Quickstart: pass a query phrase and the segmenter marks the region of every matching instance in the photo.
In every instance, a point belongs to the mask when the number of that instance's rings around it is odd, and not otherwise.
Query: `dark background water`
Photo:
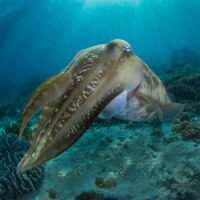
[[[0,0],[0,99],[7,99],[16,95],[21,87],[21,85],[31,78],[34,79],[39,76],[45,77],[58,71],[64,67],[73,57],[78,50],[94,45],[107,42],[112,39],[117,38],[121,38],[129,41],[132,45],[134,50],[142,59],[155,68],[160,67],[167,63],[170,56],[174,49],[185,47],[191,48],[198,53],[200,52],[200,39],[199,35],[200,29],[200,0],[120,0],[37,0],[33,1],[21,0]]]

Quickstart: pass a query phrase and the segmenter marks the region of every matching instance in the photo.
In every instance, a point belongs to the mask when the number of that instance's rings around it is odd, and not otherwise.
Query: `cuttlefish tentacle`
[[[53,76],[48,79],[38,87],[31,97],[24,110],[22,114],[21,122],[21,126],[19,136],[21,137],[23,134],[25,128],[31,117],[39,111],[40,109],[41,108],[49,102],[55,100],[60,97],[67,87],[67,85],[66,83],[69,78],[69,73],[68,71],[64,71],[60,73]]]
[[[48,103],[47,104],[43,109],[43,110],[38,119],[37,125],[36,125],[33,133],[32,134],[31,144],[32,143],[34,142],[34,139],[37,134],[41,134],[44,133],[45,127],[49,124],[47,123],[51,123],[51,117],[53,113],[54,113],[57,108],[60,98],[58,98],[58,99]]]

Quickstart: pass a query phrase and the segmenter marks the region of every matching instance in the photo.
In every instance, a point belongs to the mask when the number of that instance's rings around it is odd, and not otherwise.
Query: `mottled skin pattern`
[[[125,90],[129,92],[129,99],[136,95],[139,98],[143,99],[143,105],[148,113],[147,107],[151,104],[148,102],[158,102],[163,105],[171,105],[171,102],[162,83],[146,64],[135,55],[131,50],[130,44],[123,40],[113,40],[107,44],[99,45],[80,51],[66,68],[56,75],[50,78],[41,85],[33,94],[24,110],[22,117],[22,123],[20,132],[20,136],[23,136],[23,131],[28,122],[33,115],[43,108],[31,140],[29,149],[19,164],[18,168],[18,172],[22,172],[42,164],[58,155],[75,143],[102,111],[115,97],[119,95]],[[159,114],[159,110],[153,109],[153,103],[150,109]],[[172,115],[178,114],[178,110],[177,112]],[[152,99],[152,101],[147,100]]]

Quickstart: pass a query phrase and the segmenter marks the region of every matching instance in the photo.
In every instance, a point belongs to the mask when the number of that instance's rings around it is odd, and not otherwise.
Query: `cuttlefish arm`
[[[29,121],[33,115],[37,113],[41,108],[49,102],[54,102],[55,105],[56,103],[56,99],[60,97],[66,89],[67,87],[66,81],[69,79],[69,71],[63,71],[53,76],[48,79],[38,87],[34,93],[33,93],[22,114],[21,121],[21,126],[19,134],[20,137],[23,136],[23,133],[26,126]]]
[[[72,69],[70,78],[64,83],[69,85],[64,93],[57,100],[56,106],[54,110],[48,114],[48,122],[41,123],[39,118],[38,127],[35,131],[31,140],[29,149],[21,161],[18,166],[18,172],[22,172],[42,164],[58,155],[75,143],[86,130],[108,103],[122,92],[126,88],[138,87],[140,76],[138,70],[133,67],[133,52],[125,51],[123,47],[130,45],[126,42],[121,40],[115,40],[105,45],[97,46],[87,50],[83,53],[74,61],[71,64]]]
[[[83,69],[84,67],[82,74],[86,72],[87,70],[87,66],[83,63],[86,63],[86,58],[84,58],[85,53],[86,51],[90,52],[93,51],[94,47],[88,49],[79,51],[76,55],[71,63],[65,68],[60,72],[52,76],[45,81],[34,91],[23,111],[21,119],[21,125],[19,133],[19,137],[22,137],[23,135],[24,130],[30,120],[40,109],[44,107],[44,110],[42,114],[39,119],[39,123],[37,127],[42,124],[49,120],[49,117],[58,104],[59,100],[65,92],[65,94],[64,98],[66,98],[66,91],[69,87],[71,83],[71,79],[72,75],[71,75],[75,69],[74,69],[73,65],[82,64],[83,64]],[[81,74],[80,73],[78,77],[77,75],[77,82],[78,82],[81,76]],[[82,59],[78,59],[81,57],[82,55]]]

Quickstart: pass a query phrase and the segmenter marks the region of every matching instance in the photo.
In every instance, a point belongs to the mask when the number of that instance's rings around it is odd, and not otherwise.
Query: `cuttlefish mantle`
[[[96,46],[80,51],[69,64],[67,67],[57,74],[51,77],[39,86],[33,94],[22,113],[20,136],[23,136],[24,129],[32,116],[42,109],[41,113],[32,136],[29,149],[22,159],[18,166],[18,172],[22,172],[42,164],[60,154],[76,142],[98,116],[104,118],[116,117],[131,120],[148,120],[153,117],[157,116],[161,121],[174,118],[183,109],[182,105],[171,102],[161,81],[145,63],[133,53],[131,46],[127,41],[117,39],[105,44]]]

